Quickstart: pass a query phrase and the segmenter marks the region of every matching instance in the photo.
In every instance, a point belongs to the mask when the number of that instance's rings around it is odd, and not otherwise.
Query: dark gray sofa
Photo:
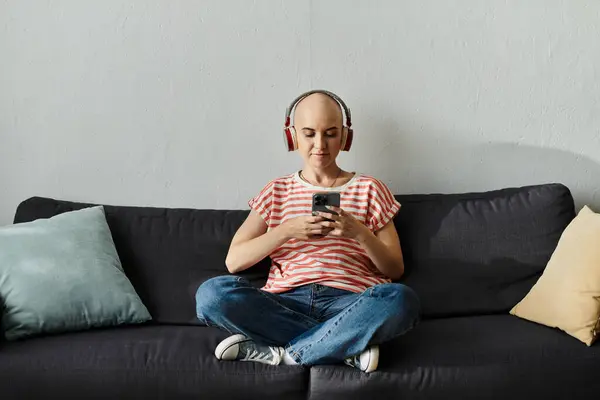
[[[227,273],[224,262],[231,238],[249,211],[237,210],[204,210],[106,206],[107,218],[123,267],[154,319],[145,325],[92,330],[0,343],[0,399],[71,398],[133,399],[138,398],[243,399],[572,399],[595,398],[600,392],[600,344],[588,347],[560,331],[509,316],[509,309],[523,298],[541,274],[565,227],[576,216],[571,192],[562,184],[546,184],[481,193],[409,195],[396,196],[403,206],[395,220],[405,257],[406,273],[401,281],[415,289],[422,300],[423,318],[420,324],[405,336],[381,346],[380,369],[368,375],[344,365],[323,365],[310,368],[216,361],[212,350],[227,333],[199,325],[195,318],[194,293],[204,280]],[[35,197],[23,201],[16,210],[15,223],[25,222],[92,205]],[[258,286],[264,282],[268,269],[268,259],[242,274]]]

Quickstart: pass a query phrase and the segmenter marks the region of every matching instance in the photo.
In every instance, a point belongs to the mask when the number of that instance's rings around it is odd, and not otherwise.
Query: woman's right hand
[[[322,237],[330,232],[333,228],[322,226],[320,223],[327,219],[322,216],[314,216],[311,215],[307,216],[301,216],[287,220],[279,226],[283,229],[283,231],[285,236],[288,240],[293,238],[303,240]]]

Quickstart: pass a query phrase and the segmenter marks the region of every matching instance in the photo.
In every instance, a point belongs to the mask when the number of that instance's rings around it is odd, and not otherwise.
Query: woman
[[[199,287],[196,298],[198,319],[207,325],[219,327],[232,334],[216,347],[215,356],[222,360],[256,361],[269,364],[308,365],[344,362],[365,372],[371,372],[377,368],[379,357],[379,344],[402,334],[416,325],[419,319],[420,300],[411,289],[404,285],[391,282],[400,278],[404,270],[402,252],[393,219],[400,207],[390,191],[381,181],[365,175],[343,171],[335,162],[340,150],[349,150],[352,140],[350,113],[342,100],[330,91],[312,91],[299,96],[287,110],[285,131],[288,150],[298,150],[304,161],[303,170],[273,180],[255,197],[249,201],[250,214],[234,236],[226,260],[228,271],[234,274],[251,267],[267,256],[271,258],[272,264],[266,285],[260,289],[254,288],[244,277],[224,276],[210,279]],[[312,215],[312,194],[319,192],[339,192],[341,200],[340,207],[328,207],[333,213],[317,212]],[[290,115],[294,110],[294,126],[290,126]],[[343,122],[342,108],[346,115],[346,126]]]

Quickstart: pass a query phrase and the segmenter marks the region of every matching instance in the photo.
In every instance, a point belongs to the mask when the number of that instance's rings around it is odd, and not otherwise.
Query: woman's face
[[[339,106],[336,101],[325,95],[317,93],[309,96],[302,100],[297,106],[294,115],[294,125],[296,132],[299,152],[303,159],[306,165],[310,165],[313,169],[321,170],[325,169],[334,162],[341,149],[342,127],[342,114]]]

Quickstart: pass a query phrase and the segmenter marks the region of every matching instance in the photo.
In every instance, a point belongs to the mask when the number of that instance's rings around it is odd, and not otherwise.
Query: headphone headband
[[[336,101],[340,106],[344,112],[346,121],[345,126],[350,128],[352,123],[351,120],[351,113],[349,109],[341,98],[332,92],[325,90],[321,90],[317,89],[317,90],[308,91],[302,94],[295,98],[286,110],[285,121],[285,128],[289,127],[291,124],[291,114],[298,103],[302,100],[310,95],[315,93],[319,93],[324,94]]]

